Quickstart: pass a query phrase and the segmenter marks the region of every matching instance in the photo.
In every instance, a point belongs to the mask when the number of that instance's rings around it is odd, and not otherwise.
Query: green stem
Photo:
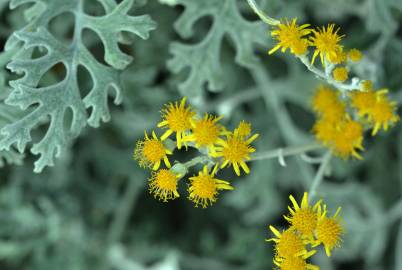
[[[335,80],[328,74],[320,70],[313,65],[308,58],[305,55],[303,56],[298,57],[303,64],[307,67],[307,69],[313,73],[319,78],[324,80],[338,89],[344,92],[349,91],[360,89],[359,83],[360,85],[360,80],[357,78],[353,78],[351,83],[350,84],[346,84],[340,83]]]
[[[330,162],[332,156],[332,152],[330,149],[324,156],[321,164],[313,181],[309,192],[309,200],[311,201],[315,196],[317,192],[318,187],[321,183],[324,177],[325,172]]]
[[[274,25],[273,26],[280,24],[280,21],[273,18],[272,18],[266,14],[261,10],[258,7],[255,1],[253,0],[247,0],[247,1],[249,5],[252,9],[259,17],[261,20],[270,25]]]
[[[253,161],[260,160],[276,158],[282,158],[286,156],[289,156],[302,154],[306,152],[323,148],[323,146],[319,144],[315,143],[311,144],[293,147],[283,148],[279,148],[277,149],[264,152],[257,153],[253,155],[249,161]]]
[[[184,163],[176,162],[172,167],[170,170],[176,174],[181,175],[179,176],[184,177],[188,172],[189,168],[190,168],[198,164],[212,163],[214,164],[215,162],[210,159],[212,158],[202,155],[204,156],[198,156]]]
[[[126,225],[128,221],[129,216],[132,211],[137,194],[140,190],[138,186],[138,182],[133,179],[129,179],[128,187],[121,201],[114,218],[109,231],[108,238],[108,243],[113,244],[120,241],[120,239],[125,230]]]

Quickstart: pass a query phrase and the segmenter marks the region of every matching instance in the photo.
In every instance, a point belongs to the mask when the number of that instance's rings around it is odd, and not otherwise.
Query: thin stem
[[[138,182],[133,179],[129,179],[128,187],[121,201],[114,218],[109,231],[108,237],[108,241],[111,245],[115,243],[120,241],[120,239],[124,232],[131,212],[134,206],[134,203],[138,193],[140,191]]]
[[[313,73],[318,77],[326,81],[330,84],[339,89],[345,92],[346,91],[350,91],[354,90],[359,89],[359,86],[360,80],[356,78],[352,79],[352,80],[351,84],[343,84],[338,82],[331,77],[327,74],[320,70],[310,63],[310,60],[305,56],[301,56],[297,58],[301,59],[300,60],[307,68],[309,70]]]
[[[187,162],[183,163],[184,166],[188,169],[198,164],[203,164],[208,162],[211,161],[209,157],[205,156],[198,156]]]
[[[252,9],[259,17],[261,20],[270,25],[277,25],[281,22],[280,21],[273,18],[272,18],[266,14],[261,10],[259,8],[254,0],[247,0],[247,1],[249,5]]]
[[[330,149],[324,156],[322,162],[312,183],[309,193],[309,200],[312,200],[316,194],[317,192],[318,187],[322,181],[324,177],[325,172],[330,162],[332,156],[332,152]]]
[[[319,144],[315,143],[311,144],[293,147],[283,148],[279,148],[277,149],[264,152],[257,153],[253,155],[249,161],[263,160],[267,159],[278,158],[282,158],[286,156],[289,156],[302,154],[306,152],[323,148],[323,146]]]

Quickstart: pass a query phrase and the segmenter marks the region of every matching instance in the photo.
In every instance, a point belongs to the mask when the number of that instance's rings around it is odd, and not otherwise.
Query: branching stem
[[[315,176],[310,189],[309,194],[309,200],[311,201],[316,195],[318,187],[321,183],[324,177],[325,172],[330,162],[332,156],[332,152],[330,149],[324,156],[321,164]]]
[[[249,161],[263,160],[267,159],[278,158],[282,158],[286,156],[289,156],[303,154],[307,152],[323,148],[323,146],[319,144],[315,143],[311,144],[293,147],[281,148],[264,152],[257,153],[253,155]]]
[[[252,9],[259,17],[262,21],[270,25],[277,25],[281,22],[280,21],[273,18],[272,18],[266,14],[261,10],[259,8],[254,0],[247,0],[247,1],[249,5]]]

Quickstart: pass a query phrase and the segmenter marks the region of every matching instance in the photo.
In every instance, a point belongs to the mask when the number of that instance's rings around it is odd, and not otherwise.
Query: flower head
[[[234,133],[240,137],[245,137],[249,136],[252,130],[251,124],[247,122],[242,120],[239,124],[237,128],[235,129]]]
[[[360,50],[356,49],[351,49],[348,53],[348,58],[353,62],[359,62],[362,58],[363,55],[362,54]]]
[[[208,171],[208,167],[204,166],[203,170],[199,172],[199,174],[190,178],[189,179],[191,183],[188,189],[189,193],[189,199],[194,202],[196,207],[200,205],[205,209],[208,205],[212,205],[216,201],[219,190],[232,190],[233,188],[229,182],[214,178],[218,168],[217,164],[210,174]]]
[[[147,133],[148,132],[144,131],[145,139],[137,142],[136,147],[134,153],[134,159],[138,161],[141,167],[152,167],[153,170],[157,170],[160,166],[161,161],[163,160],[165,164],[169,169],[171,165],[167,156],[172,154],[172,152],[166,148],[162,141],[158,139],[154,131],[152,131],[152,136],[153,137],[149,138]]]
[[[240,177],[240,171],[239,164],[246,173],[250,172],[249,168],[246,163],[247,160],[250,160],[250,153],[256,152],[254,148],[249,145],[258,137],[258,134],[255,134],[250,137],[239,136],[239,133],[235,131],[235,132],[226,135],[226,140],[220,139],[218,143],[219,147],[217,148],[217,152],[216,157],[222,157],[223,161],[221,168],[232,165],[236,174]]]
[[[336,81],[341,82],[343,82],[347,80],[348,78],[348,70],[344,67],[336,67],[333,71],[333,77]]]
[[[369,116],[369,121],[373,123],[374,127],[372,133],[372,135],[376,135],[381,128],[382,128],[386,131],[387,131],[389,127],[399,121],[399,117],[396,113],[396,102],[391,101],[387,98],[383,97],[385,98],[382,98],[378,99],[374,107],[373,107]]]
[[[395,102],[388,100],[390,99],[386,96],[389,90],[385,89],[375,91],[354,91],[351,95],[352,107],[356,108],[360,117],[366,117],[368,122],[373,125],[372,135],[375,135],[382,128],[386,131],[389,127],[399,121],[399,117],[396,113],[397,106]]]
[[[313,127],[313,131],[315,135],[316,138],[326,146],[331,146],[333,142],[335,139],[337,133],[337,129],[336,124],[333,124],[335,123],[322,118],[317,120]]]
[[[285,259],[281,259],[277,258],[274,259],[274,263],[281,269],[279,270],[319,270],[318,266],[307,263],[306,260],[309,257],[310,257],[316,253],[314,252],[310,252],[307,257],[307,258],[303,257],[293,256],[295,257],[289,257]]]
[[[192,121],[192,134],[184,137],[184,141],[194,141],[197,148],[198,147],[206,147],[213,153],[215,153],[215,145],[219,138],[219,136],[224,134],[224,128],[217,123],[222,117],[217,117],[207,114],[206,113],[203,119],[197,119]]]
[[[349,156],[353,156],[358,159],[362,159],[361,155],[356,151],[360,150],[364,150],[362,145],[363,141],[363,126],[359,122],[349,119],[340,122],[337,127],[337,131],[334,137],[333,149],[335,153],[339,156],[343,158],[348,158]]]
[[[154,197],[165,202],[172,200],[180,196],[177,190],[177,183],[180,176],[167,169],[162,169],[156,172],[153,172],[151,177],[149,180],[149,189],[150,193],[154,195]]]
[[[351,106],[358,110],[358,115],[362,117],[369,113],[370,109],[374,107],[376,102],[376,94],[375,92],[371,90],[366,90],[368,91],[352,91],[350,97],[351,95]]]
[[[300,205],[296,202],[295,198],[291,195],[289,197],[293,205],[292,209],[289,205],[290,216],[286,216],[284,217],[290,224],[292,228],[301,234],[302,238],[308,239],[312,239],[316,228],[318,219],[317,215],[315,211],[316,211],[321,202],[322,201],[318,201],[314,206],[310,206],[308,202],[308,194],[309,193],[305,192]]]
[[[325,121],[333,122],[343,118],[346,114],[345,103],[340,100],[339,96],[339,92],[325,86],[319,86],[312,100],[312,104],[313,110],[317,112]]]
[[[319,206],[318,213],[319,217],[317,226],[316,235],[317,240],[315,246],[320,245],[318,244],[323,244],[326,252],[327,256],[331,256],[331,250],[335,248],[340,246],[341,241],[341,237],[344,231],[339,219],[338,215],[341,209],[340,206],[337,210],[333,217],[327,217],[327,211],[325,204],[323,210]]]
[[[271,32],[272,37],[278,41],[277,45],[269,51],[269,55],[281,48],[281,51],[284,52],[288,49],[295,55],[302,55],[306,53],[308,46],[308,40],[303,37],[307,36],[311,31],[308,24],[304,24],[300,26],[296,23],[297,19],[295,18],[290,22],[286,19],[285,21],[275,26],[277,28]]]
[[[328,55],[328,59],[330,63],[335,64],[341,64],[345,62],[346,62],[347,58],[347,53],[344,52],[342,48],[343,47],[339,47],[335,52],[335,54],[332,54]]]
[[[335,24],[330,24],[326,27],[319,28],[316,30],[312,30],[313,34],[310,40],[311,41],[311,45],[315,47],[315,51],[312,58],[312,64],[315,60],[319,54],[322,64],[324,64],[324,58],[326,58],[329,62],[334,63],[334,58],[337,58],[342,51],[342,47],[339,43],[344,36],[338,34],[339,28],[335,29]]]
[[[291,229],[284,230],[281,234],[274,226],[269,226],[270,229],[274,234],[277,238],[273,238],[266,240],[275,242],[275,250],[276,254],[274,255],[278,258],[286,258],[305,255],[307,251],[305,247],[305,243],[300,236],[295,230]]]
[[[161,139],[163,140],[170,136],[172,133],[176,132],[176,138],[178,149],[180,149],[182,145],[182,140],[185,134],[185,132],[191,128],[191,119],[196,113],[192,111],[190,106],[186,107],[186,98],[184,97],[179,104],[178,102],[168,104],[165,109],[162,110],[162,116],[163,120],[158,125],[158,127],[167,128],[168,130],[162,135]]]

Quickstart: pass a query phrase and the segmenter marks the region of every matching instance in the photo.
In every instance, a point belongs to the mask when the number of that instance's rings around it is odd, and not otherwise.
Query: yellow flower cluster
[[[276,46],[268,52],[271,54],[280,49],[283,53],[290,49],[290,52],[297,56],[307,55],[309,47],[313,47],[314,51],[312,58],[312,63],[314,63],[316,58],[319,56],[323,65],[324,65],[326,61],[333,64],[340,64],[348,60],[353,62],[357,62],[361,60],[362,56],[361,52],[355,48],[345,53],[343,46],[339,43],[344,36],[339,34],[339,28],[335,28],[335,24],[328,24],[326,28],[325,26],[314,29],[310,28],[310,24],[297,25],[297,18],[292,19],[290,23],[286,17],[282,22],[274,26],[276,28],[271,31],[271,35],[277,42]]]
[[[330,24],[315,29],[311,28],[309,24],[297,25],[295,18],[290,22],[285,18],[282,22],[274,26],[276,28],[271,31],[271,36],[277,41],[277,45],[268,52],[271,54],[279,49],[284,52],[289,48],[291,53],[292,53],[298,57],[303,57],[307,56],[309,52],[309,48],[312,48],[313,53],[311,59],[311,66],[315,63],[316,58],[319,57],[324,68],[331,67],[326,72],[326,76],[335,82],[342,83],[348,80],[349,76],[349,65],[360,61],[364,55],[357,49],[345,50],[343,45],[340,42],[345,35],[338,34],[340,29],[335,26],[335,24]]]
[[[141,167],[153,169],[149,184],[149,191],[156,198],[165,202],[172,200],[180,196],[178,189],[178,183],[185,175],[190,167],[194,166],[198,163],[203,163],[204,165],[197,175],[189,178],[188,197],[196,206],[200,205],[204,208],[214,203],[220,190],[229,190],[233,189],[229,182],[215,178],[218,170],[232,165],[235,172],[239,177],[241,173],[240,167],[244,172],[249,173],[250,169],[246,163],[250,158],[250,154],[256,151],[250,144],[259,136],[256,134],[252,135],[251,125],[242,120],[234,131],[229,131],[218,122],[223,119],[206,113],[203,117],[198,117],[191,107],[186,104],[186,97],[179,102],[168,103],[162,111],[162,121],[156,126],[166,130],[159,139],[154,130],[151,136],[145,131],[144,139],[137,142],[134,152],[134,158]],[[176,147],[179,151],[183,145],[187,151],[189,146],[198,149],[201,156],[196,157],[191,161],[184,163],[177,162],[172,166],[169,159]],[[162,162],[165,164],[166,168],[160,169]],[[175,141],[171,139],[174,135]]]
[[[350,94],[342,98],[339,92],[326,86],[319,86],[312,100],[312,106],[317,115],[317,120],[313,128],[316,138],[326,146],[332,149],[334,153],[343,158],[347,158],[351,156],[362,159],[358,151],[364,150],[363,143],[364,130],[372,127],[372,135],[375,135],[382,127],[385,131],[390,126],[397,122],[399,118],[396,113],[396,104],[388,99],[386,90],[381,90],[375,91],[371,89],[364,91],[351,91]],[[366,82],[364,88],[371,87],[371,83]],[[351,117],[356,115],[355,120]]]
[[[288,207],[290,214],[284,217],[289,224],[290,227],[280,233],[274,226],[268,226],[276,238],[266,239],[275,243],[275,252],[274,263],[282,270],[318,270],[320,267],[308,263],[307,259],[314,255],[316,252],[315,248],[321,244],[324,248],[327,256],[331,256],[331,252],[335,247],[339,247],[341,242],[341,237],[344,231],[338,216],[341,208],[338,208],[335,214],[331,217],[328,216],[327,206],[318,201],[314,206],[308,204],[308,194],[306,191],[299,206],[295,199],[291,194],[289,197],[293,207]]]

